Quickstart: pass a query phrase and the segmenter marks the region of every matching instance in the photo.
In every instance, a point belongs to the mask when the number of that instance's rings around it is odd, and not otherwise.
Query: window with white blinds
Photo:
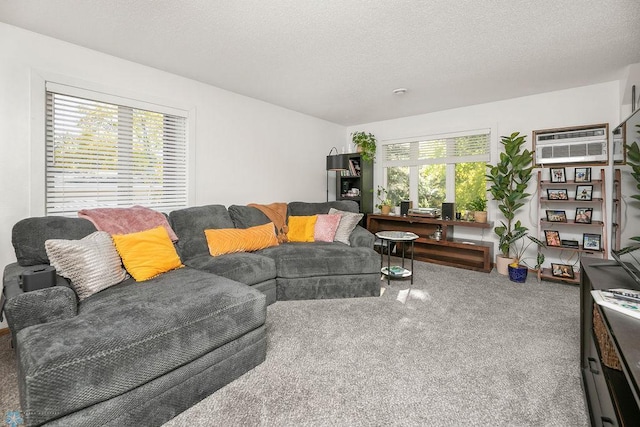
[[[391,143],[384,146],[384,153],[383,162],[384,166],[408,166],[428,164],[481,162],[488,162],[490,154],[490,134],[488,130],[472,134],[439,138],[432,138],[418,139],[414,141]]]
[[[400,200],[413,200],[416,207],[439,207],[445,201],[454,202],[461,208],[468,206],[473,199],[486,196],[485,164],[490,161],[490,129],[451,134],[391,141],[382,146],[380,163],[382,168],[383,186],[388,189],[391,202],[397,205]]]
[[[141,108],[133,101],[95,94],[82,91],[83,97],[48,85],[46,95],[46,215],[75,216],[80,209],[103,207],[125,207],[140,205],[165,212],[187,206],[187,117]]]

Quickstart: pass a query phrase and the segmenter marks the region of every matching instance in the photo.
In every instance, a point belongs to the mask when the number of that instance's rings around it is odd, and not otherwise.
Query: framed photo
[[[568,194],[567,189],[547,189],[547,195],[549,200],[568,200]]]
[[[566,214],[564,210],[546,210],[547,221],[550,222],[567,222]]]
[[[576,210],[574,222],[577,223],[591,224],[592,222],[592,218],[593,208],[589,208],[578,207]]]
[[[585,250],[602,251],[601,242],[601,234],[597,234],[583,233],[583,249]]]
[[[566,168],[563,167],[559,168],[550,168],[550,179],[552,183],[566,183],[566,178],[565,169]]]
[[[583,168],[575,168],[574,182],[578,183],[582,183],[591,182],[591,169],[590,167],[587,167]]]
[[[544,230],[546,243],[547,246],[552,246],[557,247],[561,246],[561,240],[559,234],[559,232],[554,230]]]
[[[561,246],[569,248],[578,249],[579,249],[579,242],[576,240],[561,240]]]
[[[576,193],[575,200],[590,201],[592,200],[593,185],[578,185],[576,188]]]
[[[552,263],[551,265],[552,271],[552,275],[556,277],[560,277],[565,278],[574,279],[574,273],[572,265],[560,264]]]

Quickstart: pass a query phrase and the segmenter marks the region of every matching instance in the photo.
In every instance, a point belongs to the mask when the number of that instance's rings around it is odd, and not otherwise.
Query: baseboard
[[[10,333],[10,332],[9,328],[3,328],[1,329],[0,330],[0,336],[6,335]]]

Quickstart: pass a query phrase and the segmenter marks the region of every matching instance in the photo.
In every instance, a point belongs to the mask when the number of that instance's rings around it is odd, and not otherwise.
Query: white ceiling
[[[0,0],[0,21],[163,70],[344,125],[351,125],[436,111],[619,79],[625,66],[640,62],[640,5],[634,0],[198,0]],[[409,90],[404,96],[392,95],[392,90],[402,86]]]

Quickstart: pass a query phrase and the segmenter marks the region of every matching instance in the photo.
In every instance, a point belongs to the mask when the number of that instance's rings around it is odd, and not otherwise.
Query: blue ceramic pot
[[[526,282],[528,271],[528,267],[520,265],[516,267],[509,265],[508,268],[509,277],[512,282],[522,283]]]

